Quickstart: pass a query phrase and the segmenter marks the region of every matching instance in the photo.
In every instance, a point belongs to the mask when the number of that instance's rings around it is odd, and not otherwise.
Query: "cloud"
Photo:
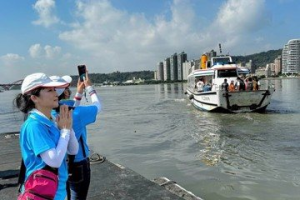
[[[124,11],[118,10],[111,5],[110,1],[104,0],[100,1],[78,1],[77,6],[77,15],[79,18],[76,23],[72,23],[72,29],[61,33],[59,38],[90,54],[92,59],[101,61],[105,67],[112,67],[108,71],[116,70],[127,71],[137,69],[151,69],[151,65],[155,65],[158,60],[170,55],[177,51],[184,51],[184,47],[195,43],[194,39],[198,39],[196,34],[193,33],[193,24],[196,19],[191,5],[186,3],[188,1],[176,0],[171,8],[172,16],[171,20],[166,20],[164,16],[157,16],[154,21],[146,19],[142,13],[136,13],[130,14]]]
[[[215,22],[215,26],[218,26],[219,30],[223,30],[225,32],[229,34],[234,33],[242,33],[256,31],[265,26],[268,25],[269,22],[265,15],[264,4],[264,0],[230,0],[220,7],[220,12],[218,13],[217,18]]]
[[[51,45],[47,45],[44,47],[45,53],[46,58],[50,59],[54,58],[54,57],[59,55],[61,51],[61,47],[56,46],[54,47],[49,46]]]
[[[57,18],[53,12],[53,11],[55,8],[55,1],[53,0],[38,0],[33,6],[34,10],[38,13],[39,17],[39,19],[35,21],[33,21],[33,24],[37,25],[41,25],[47,28],[54,24],[58,23],[60,21],[58,17]]]
[[[43,58],[52,59],[60,55],[61,51],[61,47],[58,46],[52,47],[50,45],[46,45],[44,48],[39,44],[33,44],[29,49],[29,53],[32,58],[38,58],[42,57]]]
[[[70,24],[69,30],[60,33],[58,38],[72,45],[84,53],[85,57],[80,59],[83,61],[96,67],[92,70],[104,72],[109,72],[117,70],[122,71],[128,71],[148,69],[154,69],[157,62],[161,61],[170,56],[174,53],[184,51],[188,54],[188,59],[196,59],[203,53],[212,49],[218,50],[218,44],[222,42],[222,47],[226,47],[224,52],[236,53],[245,52],[244,46],[254,47],[255,43],[260,36],[255,34],[270,24],[270,17],[265,9],[265,0],[229,0],[224,2],[220,7],[214,18],[201,15],[202,7],[195,6],[192,1],[186,0],[173,0],[169,8],[169,12],[164,12],[149,19],[142,13],[129,13],[123,10],[119,10],[112,6],[111,2],[107,0],[98,0],[82,1],[78,0],[76,6],[76,13],[77,19]]]
[[[217,38],[230,49],[231,48],[235,48],[239,50],[239,46],[245,46],[249,45],[257,39],[254,34],[257,33],[265,27],[270,25],[271,18],[265,8],[265,0],[227,0],[220,8],[216,18],[212,23],[207,32],[213,37],[209,37],[209,40],[213,40]],[[249,42],[250,44],[246,44]]]
[[[29,53],[32,58],[36,58],[40,56],[42,52],[42,48],[40,44],[36,44],[32,45],[29,49]]]
[[[12,66],[17,63],[21,61],[25,60],[25,58],[17,54],[10,53],[5,55],[4,55],[0,57],[1,62],[6,66]]]

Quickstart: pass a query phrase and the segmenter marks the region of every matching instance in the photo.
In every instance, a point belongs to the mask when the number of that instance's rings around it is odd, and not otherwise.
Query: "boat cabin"
[[[250,73],[250,70],[246,68],[239,67],[235,64],[232,62],[232,58],[229,56],[221,56],[219,57],[212,57],[210,63],[213,65],[209,68],[203,69],[199,69],[192,72],[188,77],[188,86],[189,88],[194,90],[195,92],[197,89],[197,85],[196,87],[197,82],[201,79],[204,83],[204,88],[203,92],[214,91],[219,90],[226,77],[228,84],[233,80],[235,84],[238,76],[242,75],[246,78],[246,75]]]

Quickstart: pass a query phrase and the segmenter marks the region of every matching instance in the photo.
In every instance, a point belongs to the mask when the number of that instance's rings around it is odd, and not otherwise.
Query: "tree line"
[[[274,63],[274,61],[278,56],[282,54],[282,49],[277,49],[279,50],[272,50],[265,52],[257,53],[249,55],[243,56],[233,56],[233,60],[234,59],[236,63],[246,63],[250,61],[248,60],[252,60],[252,61],[256,69],[257,68],[262,67],[266,67],[266,64],[270,63]]]
[[[153,71],[147,70],[149,71],[144,71],[124,72],[120,72],[118,71],[110,73],[104,74],[106,73],[89,73],[89,77],[93,83],[121,83],[127,81],[127,80],[140,79],[146,80],[146,82],[154,79],[154,71]],[[76,74],[75,76],[71,76],[72,78],[74,80],[78,80],[78,76]],[[77,84],[73,81],[73,84],[71,85]]]

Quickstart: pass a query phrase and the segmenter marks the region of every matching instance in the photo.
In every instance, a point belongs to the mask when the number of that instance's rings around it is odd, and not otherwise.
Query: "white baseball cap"
[[[62,77],[56,76],[50,76],[50,79],[53,81],[58,82],[62,82],[67,83],[67,86],[65,87],[68,87],[72,81],[72,78],[70,76],[66,75]],[[56,91],[59,97],[63,92],[64,92],[65,88],[56,88]]]
[[[67,75],[64,76],[60,78],[62,78],[62,79],[69,83],[73,82],[72,81],[72,77]]]
[[[36,73],[26,76],[22,83],[21,90],[22,94],[25,94],[37,88],[42,87],[48,87],[63,88],[68,87],[69,83],[68,83],[65,81],[54,81],[49,78],[46,74],[42,73]]]

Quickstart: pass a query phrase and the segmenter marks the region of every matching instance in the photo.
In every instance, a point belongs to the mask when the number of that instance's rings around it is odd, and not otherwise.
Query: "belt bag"
[[[30,175],[27,180],[26,180],[24,185],[25,189],[24,193],[20,194],[18,198],[18,200],[45,200],[50,200],[54,199],[58,186],[58,175],[55,173],[51,171],[44,169],[39,169],[41,170],[37,170]]]

